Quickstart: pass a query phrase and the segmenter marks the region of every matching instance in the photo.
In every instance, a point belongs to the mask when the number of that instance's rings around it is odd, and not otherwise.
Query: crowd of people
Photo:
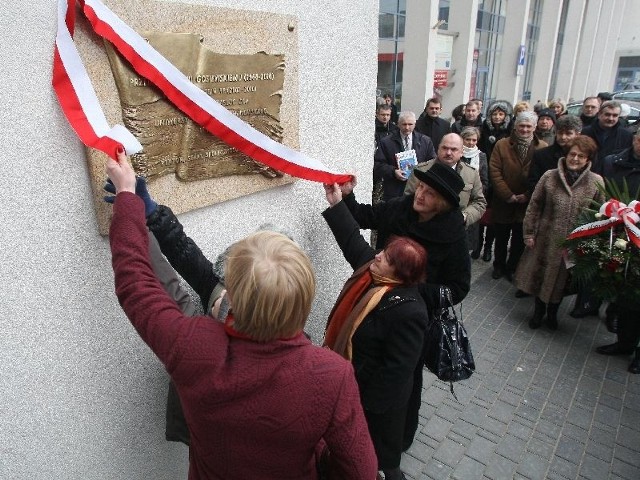
[[[625,185],[635,199],[640,191],[640,136],[636,126],[629,126],[621,116],[625,106],[602,94],[585,98],[580,116],[568,115],[565,102],[560,99],[536,103],[533,107],[527,102],[519,102],[513,107],[509,101],[497,100],[488,105],[485,118],[481,115],[483,104],[475,98],[455,108],[450,122],[439,118],[442,108],[439,98],[430,98],[419,118],[429,120],[415,123],[414,129],[425,136],[437,131],[440,145],[434,158],[424,161],[419,158],[413,172],[423,171],[438,163],[449,166],[460,175],[464,183],[460,196],[460,207],[468,234],[468,248],[472,260],[493,261],[492,279],[504,278],[515,285],[517,298],[533,297],[534,313],[528,320],[529,328],[536,329],[544,325],[553,330],[558,328],[558,309],[563,298],[569,290],[569,272],[561,243],[576,225],[582,212],[594,201],[601,203],[604,199],[605,180],[611,181],[622,191]],[[639,306],[610,304],[607,310],[607,326],[618,338],[615,343],[598,347],[596,352],[606,355],[635,355],[629,367],[631,373],[640,373],[640,324],[637,320],[640,310]],[[578,288],[575,304],[570,315],[576,318],[598,315],[601,305],[591,286],[582,284]],[[391,175],[398,164],[393,156],[386,154],[385,144],[389,139],[377,138],[377,150],[374,160],[374,182],[381,179],[375,174],[384,167]],[[415,174],[405,179],[398,176],[397,181],[406,181],[405,196],[415,192]],[[452,156],[449,143],[454,141],[463,149]],[[414,115],[411,111],[399,115]],[[369,228],[366,221],[360,225]]]
[[[309,257],[289,236],[264,228],[228,247],[220,266],[207,259],[168,207],[156,203],[122,151],[107,163],[109,202],[114,204],[110,236],[117,297],[135,329],[164,365],[171,378],[167,408],[167,439],[189,444],[189,478],[294,478],[405,479],[400,467],[401,454],[411,446],[417,431],[422,390],[427,327],[440,303],[441,286],[449,289],[453,303],[460,303],[470,291],[472,260],[493,261],[492,279],[514,282],[517,298],[532,297],[534,314],[528,320],[529,328],[559,328],[557,312],[566,290],[569,275],[558,239],[565,238],[590,200],[603,201],[603,177],[637,192],[640,186],[640,135],[619,124],[620,103],[608,100],[591,109],[593,97],[585,99],[582,117],[567,115],[565,103],[557,99],[534,110],[525,102],[496,101],[488,105],[486,118],[480,100],[466,102],[453,123],[441,118],[442,104],[436,97],[428,100],[423,112],[397,111],[390,95],[376,107],[373,202],[363,204],[356,199],[357,176],[343,184],[323,185],[327,206],[322,214],[353,273],[344,285],[328,317],[322,346],[313,345],[304,329],[315,293],[315,278]],[[609,309],[616,318],[618,341],[596,349],[603,355],[636,355],[628,370],[640,374],[639,326],[640,302]],[[586,285],[578,296],[572,315],[580,318],[598,311],[593,293]],[[197,292],[203,316],[178,280],[177,273]],[[361,228],[378,232],[371,244],[362,237]],[[410,170],[399,164],[399,157],[413,159]]]

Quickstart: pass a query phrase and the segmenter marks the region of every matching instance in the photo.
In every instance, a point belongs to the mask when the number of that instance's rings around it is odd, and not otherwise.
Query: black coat
[[[380,141],[390,135],[399,131],[399,127],[390,121],[385,125],[376,118],[375,121],[375,144],[378,149]]]
[[[485,153],[488,161],[490,161],[491,156],[495,143],[501,139],[510,137],[512,129],[512,127],[510,123],[505,122],[496,128],[492,123],[490,117],[484,120],[480,129],[480,135],[478,143],[478,148]]]
[[[606,130],[601,127],[598,121],[594,121],[590,126],[583,128],[582,134],[593,138],[598,146],[598,152],[596,160],[593,162],[592,171],[598,174],[602,174],[602,162],[605,157],[612,154],[618,153],[627,148],[631,147],[632,143],[633,135],[630,131],[624,128],[618,123],[610,129]]]
[[[607,156],[603,161],[603,177],[616,183],[616,184],[621,191],[624,185],[624,181],[626,181],[629,191],[632,197],[636,195],[640,186],[640,159],[634,158],[633,152],[633,148],[628,148],[619,153]],[[639,200],[640,198],[634,197]]]
[[[433,143],[435,151],[437,151],[440,142],[443,136],[451,132],[451,127],[449,122],[438,117],[434,118],[423,112],[419,117],[416,123],[415,130],[429,137]]]
[[[553,145],[539,149],[534,151],[532,160],[529,171],[527,180],[529,188],[529,197],[531,197],[536,185],[544,173],[549,170],[557,168],[559,159],[565,156],[565,151],[558,144],[554,143]]]
[[[463,116],[461,120],[455,122],[451,127],[451,132],[460,134],[463,128],[467,126],[474,126],[481,130],[483,119],[481,115],[479,115],[475,122],[470,122]]]
[[[400,286],[392,289],[385,294],[375,309],[367,315],[356,331],[352,339],[353,345],[353,364],[360,390],[364,408],[375,413],[380,413],[406,405],[412,389],[413,373],[421,354],[428,316],[426,306],[417,288]],[[344,202],[340,203],[324,211],[323,215],[331,229],[346,259],[355,270],[370,263],[376,253],[363,238],[359,228]]]
[[[396,154],[404,151],[404,148],[400,133],[401,132],[397,131],[383,139],[375,153],[374,158],[374,182],[383,180],[383,200],[386,200],[403,195],[406,181],[398,180],[395,176],[395,172],[398,168]],[[420,133],[414,131],[412,134],[412,149],[416,151],[417,163],[425,162],[437,156],[431,139]]]
[[[427,249],[426,283],[420,285],[420,292],[429,308],[435,308],[439,303],[439,287],[442,283],[450,288],[454,303],[458,303],[464,299],[470,288],[471,264],[467,246],[466,234],[462,212],[457,209],[438,215],[425,222],[419,222],[417,213],[413,209],[414,195],[406,195],[373,206],[357,203],[354,195],[350,194],[343,199],[345,203],[362,229],[374,229],[378,230],[377,248],[384,246],[389,237],[393,235],[407,236],[417,241]]]

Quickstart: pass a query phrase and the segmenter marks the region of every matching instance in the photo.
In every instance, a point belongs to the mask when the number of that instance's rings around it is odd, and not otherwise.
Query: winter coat
[[[213,321],[208,317],[186,317],[162,288],[150,265],[143,201],[134,194],[122,191],[115,199],[110,235],[116,294],[125,313],[140,336],[162,362],[177,388],[192,435],[189,453],[189,479],[221,478],[234,479],[317,478],[314,453],[321,439],[325,440],[333,455],[340,455],[332,464],[340,468],[339,478],[373,479],[376,475],[377,463],[360,402],[358,389],[351,364],[332,352],[315,346],[301,333],[291,338],[264,342],[256,342],[231,335],[222,323]]]
[[[590,163],[571,187],[565,179],[565,170],[564,159],[560,159],[556,169],[550,170],[543,174],[535,189],[527,208],[523,226],[524,239],[535,239],[534,248],[526,248],[519,262],[515,275],[515,284],[518,289],[538,297],[545,303],[560,303],[568,278],[568,273],[565,267],[561,243],[573,229],[583,208],[589,206],[592,199],[603,201],[603,196],[596,185],[604,183],[601,176],[590,172]]]
[[[598,146],[598,151],[597,158],[592,167],[592,171],[599,174],[602,174],[602,163],[604,158],[609,155],[621,152],[623,150],[632,146],[633,134],[628,130],[624,128],[618,123],[610,129],[603,129],[600,125],[598,121],[594,121],[590,126],[583,128],[582,134],[591,137],[595,141]]]
[[[374,445],[378,454],[380,466],[395,467],[400,462],[402,437],[396,439],[397,449],[385,447],[385,437],[400,433],[396,428],[386,429],[396,420],[397,412],[405,410],[413,388],[414,372],[421,356],[428,317],[427,309],[417,287],[398,286],[386,292],[376,307],[368,314],[357,328],[352,338],[352,360],[363,406]],[[359,228],[344,202],[324,211],[323,215],[330,227],[345,257],[356,272],[345,284],[341,296],[371,263],[376,253],[363,238]],[[405,417],[397,419],[404,425]]]
[[[437,151],[440,142],[443,136],[451,132],[451,126],[447,121],[438,117],[434,118],[423,112],[419,117],[416,123],[415,130],[427,136],[432,140],[435,150]]]
[[[403,194],[406,182],[396,179],[395,172],[398,168],[396,154],[405,151],[401,137],[400,132],[398,131],[382,140],[374,156],[374,182],[381,179],[383,182],[383,200],[388,200]],[[421,163],[436,157],[436,153],[431,139],[415,131],[412,134],[412,143],[411,148],[416,151],[417,163]]]
[[[426,283],[420,285],[420,291],[429,309],[434,308],[439,304],[439,286],[443,284],[450,287],[454,303],[458,303],[464,299],[470,289],[471,268],[462,213],[458,208],[438,215],[429,220],[421,222],[413,208],[414,195],[405,195],[373,206],[357,203],[353,193],[345,196],[343,200],[362,229],[376,229],[378,233],[376,248],[382,248],[391,235],[407,236],[417,241],[427,249]]]
[[[490,117],[489,117],[483,121],[480,131],[480,137],[478,140],[478,148],[485,153],[487,158],[490,159],[495,145],[498,141],[504,138],[508,138],[511,134],[512,128],[510,123],[505,122],[501,124],[496,128],[491,121]]]
[[[533,157],[528,176],[528,195],[531,196],[538,181],[546,171],[557,168],[558,162],[560,158],[564,157],[565,153],[564,149],[556,143],[544,148],[535,151]]]
[[[546,131],[542,131],[536,130],[534,134],[537,139],[544,142],[549,146],[555,144],[555,139],[556,131],[554,125],[550,130]]]
[[[390,121],[385,125],[376,118],[375,121],[375,144],[376,148],[378,148],[381,140],[386,137],[395,133],[399,131],[399,127]]]
[[[624,181],[626,181],[631,196],[635,195],[639,192],[640,186],[640,159],[634,159],[633,148],[628,148],[617,154],[610,155],[604,158],[603,165],[603,171],[602,176],[607,179],[614,181],[620,190],[623,191]],[[640,194],[636,199],[640,200]]]
[[[483,119],[480,114],[474,122],[469,122],[464,115],[460,120],[455,122],[451,127],[451,132],[454,133],[460,134],[463,128],[467,126],[474,126],[481,130],[482,127]]]
[[[492,219],[494,223],[509,224],[522,222],[527,208],[526,203],[506,203],[512,195],[524,194],[528,195],[528,187],[527,178],[534,151],[547,146],[545,142],[540,141],[534,137],[530,145],[524,162],[520,161],[516,148],[516,141],[514,136],[498,141],[495,146],[489,164],[489,172],[493,190],[492,202]]]
[[[487,203],[483,193],[483,185],[480,176],[480,172],[467,164],[466,162],[459,161],[455,169],[464,181],[465,185],[459,196],[460,200],[459,205],[465,219],[465,225],[467,226],[479,221],[486,209]],[[412,195],[415,191],[419,182],[416,176],[412,173],[408,181],[404,193]],[[415,167],[421,171],[425,172],[430,169],[437,160],[431,160]]]

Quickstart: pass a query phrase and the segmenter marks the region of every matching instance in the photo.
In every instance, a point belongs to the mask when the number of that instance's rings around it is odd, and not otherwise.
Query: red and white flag
[[[123,57],[127,59],[137,73],[158,87],[175,106],[213,135],[255,160],[275,169],[296,177],[324,183],[343,183],[350,180],[352,176],[331,171],[320,162],[273,140],[237,117],[199,88],[140,36],[98,0],[78,0],[84,14],[96,33],[113,44]],[[122,125],[109,126],[73,40],[75,21],[75,0],[58,0],[58,29],[56,37],[52,83],[65,115],[83,143],[88,146],[102,151],[115,159],[117,147],[122,145],[129,156],[143,149],[136,138]]]

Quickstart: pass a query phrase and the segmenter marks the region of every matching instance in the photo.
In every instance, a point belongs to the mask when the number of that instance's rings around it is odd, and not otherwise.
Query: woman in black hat
[[[378,229],[377,248],[382,248],[391,235],[405,236],[414,239],[427,249],[426,282],[417,286],[430,311],[439,305],[439,285],[445,285],[451,290],[454,303],[458,303],[464,299],[470,289],[471,263],[467,247],[466,233],[463,217],[459,207],[459,194],[465,185],[463,179],[451,168],[436,162],[427,172],[414,171],[419,183],[414,194],[398,197],[373,206],[357,202],[353,193],[356,179],[341,185],[343,200],[361,229]],[[422,360],[414,372],[414,386],[408,406],[407,423],[404,430],[404,451],[410,447],[418,424],[418,413],[421,401],[422,373]]]

